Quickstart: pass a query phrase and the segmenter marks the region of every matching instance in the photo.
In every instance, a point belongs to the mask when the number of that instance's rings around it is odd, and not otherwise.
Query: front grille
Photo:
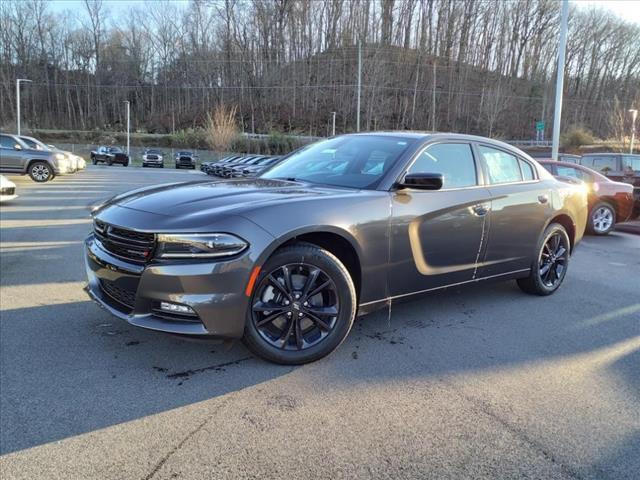
[[[15,187],[5,187],[0,189],[0,195],[14,195],[15,193]]]
[[[135,302],[136,292],[126,289],[119,287],[113,282],[105,279],[101,279],[100,284],[102,291],[115,301],[129,308],[130,309],[134,309]]]
[[[138,263],[145,263],[151,259],[155,245],[155,235],[151,233],[147,233],[139,232],[110,225],[104,222],[98,220],[94,220],[94,234],[98,240],[107,251],[120,258]]]
[[[149,154],[146,156],[147,160],[157,160],[160,158],[157,155],[153,154]]]

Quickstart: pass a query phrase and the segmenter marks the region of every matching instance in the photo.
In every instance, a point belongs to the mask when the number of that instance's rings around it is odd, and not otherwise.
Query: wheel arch
[[[545,228],[549,225],[553,223],[557,223],[563,226],[567,232],[570,242],[571,252],[573,252],[575,244],[576,238],[576,226],[573,220],[567,213],[561,213],[556,215],[550,220]]]
[[[51,161],[47,159],[43,159],[33,158],[35,159],[30,159],[27,163],[25,172],[28,173],[32,165],[37,162],[43,162],[47,164],[48,164],[51,169],[53,175],[55,172],[55,168]]]
[[[360,298],[362,284],[361,261],[362,256],[360,248],[354,237],[348,232],[337,227],[331,226],[315,226],[312,228],[305,228],[293,231],[285,235],[279,237],[267,247],[258,260],[258,265],[263,265],[272,254],[279,248],[299,242],[309,243],[315,245],[328,251],[337,257],[347,269],[354,283],[357,297]]]

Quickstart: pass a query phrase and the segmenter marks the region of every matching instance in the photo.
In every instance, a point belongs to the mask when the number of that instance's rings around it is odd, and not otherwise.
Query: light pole
[[[131,154],[130,153],[130,102],[128,101],[123,101],[126,105],[127,125],[127,155]]]
[[[16,79],[16,117],[17,131],[17,135],[21,135],[21,126],[20,97],[20,82],[31,83],[33,80],[25,79]]]
[[[632,118],[632,130],[630,148],[630,154],[633,154],[634,145],[635,137],[635,132],[636,128],[635,126],[638,113],[638,109],[629,109],[630,114],[631,112]]]
[[[336,116],[336,111],[332,112],[332,136],[335,136],[336,117]]]
[[[566,48],[567,40],[568,4],[568,0],[563,0],[562,7],[559,46],[556,85],[556,90],[554,114],[553,134],[552,147],[552,160],[558,160],[562,104],[564,77]]]

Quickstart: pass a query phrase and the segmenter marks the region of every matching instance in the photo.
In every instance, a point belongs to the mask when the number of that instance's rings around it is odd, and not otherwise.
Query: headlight
[[[66,160],[66,156],[64,154],[60,153],[56,153],[55,155],[55,159],[58,161],[61,161]]]
[[[212,234],[158,234],[158,241],[157,256],[161,258],[210,258],[230,256],[240,253],[248,247],[248,243],[241,239],[233,235],[224,233],[214,233]]]

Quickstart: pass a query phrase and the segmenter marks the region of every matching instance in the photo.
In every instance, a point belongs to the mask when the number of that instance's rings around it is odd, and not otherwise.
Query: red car
[[[589,212],[587,229],[591,233],[598,235],[606,235],[614,228],[615,224],[625,222],[631,217],[634,205],[633,186],[626,183],[616,182],[595,171],[581,165],[565,162],[539,159],[538,162],[554,176],[575,178],[584,182],[589,188],[588,202]]]

